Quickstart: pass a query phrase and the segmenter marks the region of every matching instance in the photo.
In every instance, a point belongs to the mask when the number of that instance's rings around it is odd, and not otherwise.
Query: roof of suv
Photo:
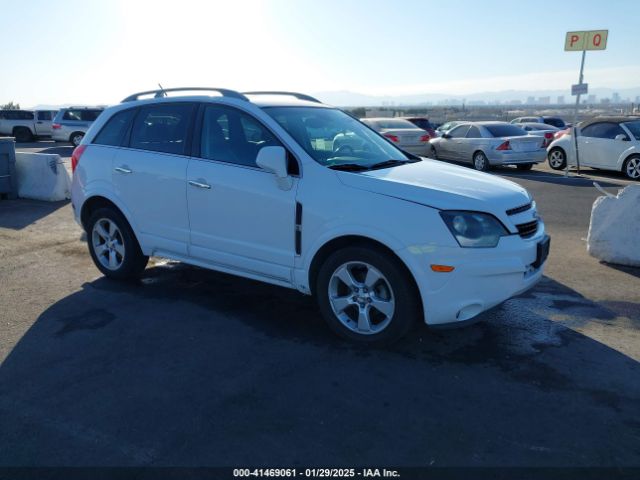
[[[329,107],[315,98],[305,94],[295,92],[277,91],[255,91],[242,93],[232,90],[221,88],[191,87],[184,87],[182,88],[172,88],[147,91],[133,94],[125,98],[121,103],[136,102],[153,103],[151,102],[163,99],[190,100],[209,100],[222,97],[250,102],[260,107],[295,106],[322,107]],[[176,95],[167,96],[168,93],[181,92],[201,92],[199,91],[215,92],[219,95],[196,94]],[[139,97],[151,96],[151,98],[144,99]]]

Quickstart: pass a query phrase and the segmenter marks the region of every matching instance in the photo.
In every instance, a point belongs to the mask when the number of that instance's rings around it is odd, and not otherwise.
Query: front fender
[[[632,145],[622,153],[619,157],[616,163],[616,167],[618,171],[622,171],[625,162],[627,158],[628,158],[632,155],[635,155],[640,154],[640,150],[637,145]]]

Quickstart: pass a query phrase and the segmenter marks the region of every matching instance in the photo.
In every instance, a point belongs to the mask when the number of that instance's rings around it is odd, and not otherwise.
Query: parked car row
[[[14,136],[17,142],[28,142],[43,138],[51,138],[56,141],[69,142],[74,146],[78,146],[87,130],[105,108],[103,107],[66,107],[59,110],[0,110],[0,135]]]

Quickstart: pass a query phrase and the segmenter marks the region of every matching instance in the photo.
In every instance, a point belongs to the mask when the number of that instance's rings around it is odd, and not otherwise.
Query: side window
[[[463,125],[455,128],[449,132],[449,135],[453,138],[464,138],[466,134],[470,127],[469,125]]]
[[[52,120],[52,112],[50,111],[38,111],[37,114],[38,120],[44,121],[48,121]]]
[[[471,126],[468,131],[466,137],[467,138],[482,138],[479,128],[475,126]]]
[[[130,147],[143,150],[147,150],[181,155],[185,154],[185,148],[189,126],[194,108],[193,104],[181,103],[166,103],[149,106],[141,109],[134,123],[131,136]]]
[[[201,157],[203,158],[247,166],[256,167],[256,160],[259,150],[265,146],[280,146],[281,144],[268,129],[255,119],[249,115],[234,109],[217,105],[209,105],[205,107],[202,123],[201,142]]]
[[[590,137],[594,138],[613,139],[620,134],[625,134],[624,130],[620,126],[619,124],[608,122],[603,122],[599,123],[592,124],[584,128],[581,132],[582,136]]]
[[[122,145],[132,119],[135,113],[136,109],[129,109],[117,113],[103,126],[93,142],[95,144],[113,146],[118,146]]]
[[[81,119],[80,115],[80,111],[76,110],[66,110],[63,115],[63,120],[78,121],[82,120]]]
[[[103,110],[84,110],[80,112],[80,117],[83,121],[87,121],[92,122],[96,120],[99,115],[102,111]]]

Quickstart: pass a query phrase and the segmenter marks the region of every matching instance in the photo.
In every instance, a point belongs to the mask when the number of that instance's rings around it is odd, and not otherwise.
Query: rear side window
[[[66,110],[63,115],[63,120],[77,121],[81,121],[80,112],[79,110]]]
[[[490,133],[494,137],[503,137],[522,136],[527,135],[526,131],[519,127],[515,125],[506,124],[504,125],[485,125],[485,127]]]
[[[39,111],[38,113],[37,111],[38,120],[47,121],[53,120],[52,119],[53,115],[53,112],[49,111]]]
[[[84,110],[80,112],[80,117],[83,121],[87,121],[92,122],[96,120],[102,111],[103,110]]]
[[[33,112],[24,111],[16,110],[7,110],[2,112],[0,118],[11,120],[31,120],[35,118]]]
[[[135,120],[131,136],[130,147],[143,150],[147,150],[181,155],[185,154],[185,147],[190,123],[194,107],[193,104],[179,103],[168,103],[149,106],[141,109]]]
[[[63,120],[73,121],[77,121],[92,122],[96,120],[99,115],[102,111],[102,109],[69,109],[64,112],[63,116]]]
[[[545,120],[544,118],[544,123],[559,128],[563,128],[565,127],[565,123],[562,119],[558,118],[546,118]]]
[[[410,121],[419,128],[423,129],[424,130],[428,130],[433,128],[428,119],[421,118],[417,118],[415,119],[411,119]]]
[[[129,128],[130,123],[135,113],[136,109],[129,109],[117,113],[106,123],[96,137],[93,143],[101,145],[118,146],[123,145],[125,137]]]
[[[619,124],[610,122],[603,122],[590,125],[581,130],[581,135],[587,137],[607,139],[615,139],[616,135],[622,134],[626,135],[626,134]]]

